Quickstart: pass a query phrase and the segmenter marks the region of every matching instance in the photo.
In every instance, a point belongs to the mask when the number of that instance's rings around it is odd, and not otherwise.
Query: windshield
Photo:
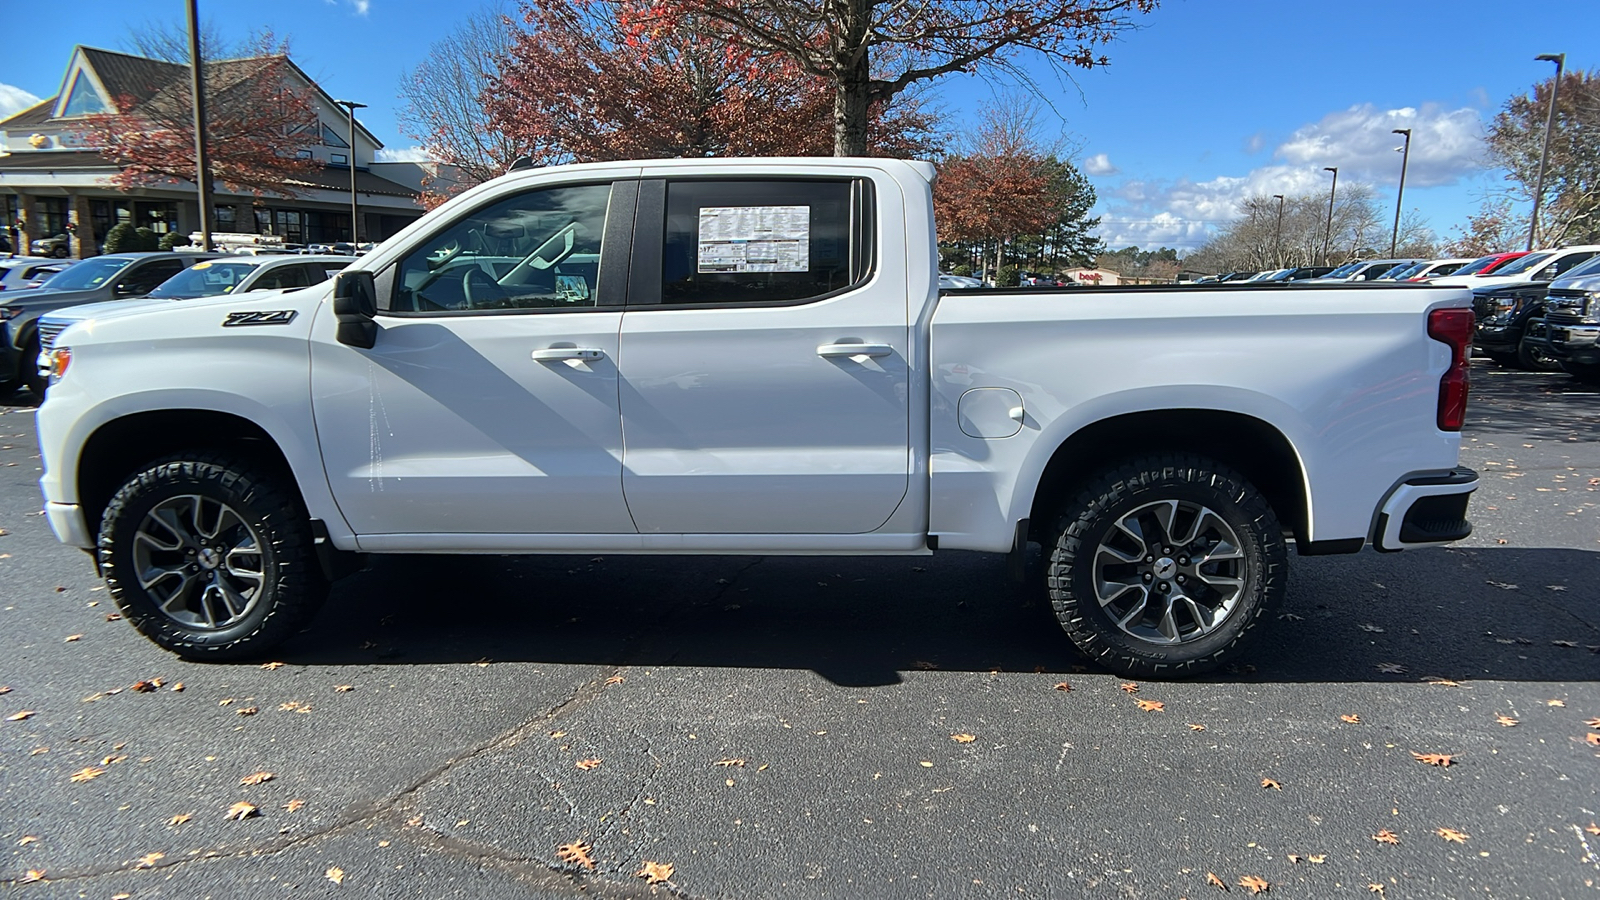
[[[1500,258],[1499,254],[1487,256],[1478,258],[1464,265],[1455,271],[1454,274],[1460,276],[1477,274],[1492,265]]]
[[[1360,261],[1354,261],[1341,266],[1321,277],[1332,278],[1342,278],[1347,277],[1353,273],[1364,264]]]
[[[1570,270],[1559,277],[1563,280],[1573,278],[1600,274],[1600,256],[1596,256]]]
[[[1533,253],[1518,259],[1502,268],[1495,270],[1493,274],[1495,276],[1520,274],[1536,268],[1554,255],[1551,251],[1550,252]]]
[[[1397,268],[1384,277],[1400,280],[1410,278],[1421,273],[1429,264],[1427,263],[1419,262]]]
[[[171,277],[146,296],[151,298],[166,299],[189,299],[220,295],[230,293],[250,274],[257,268],[258,264],[239,262],[201,262]]]
[[[41,287],[53,290],[89,290],[102,286],[133,261],[127,258],[102,257],[77,263],[47,280]]]

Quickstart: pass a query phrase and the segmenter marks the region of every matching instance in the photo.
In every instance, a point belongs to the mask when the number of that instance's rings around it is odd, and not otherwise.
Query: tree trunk
[[[871,95],[871,79],[870,56],[866,44],[873,0],[847,0],[838,6],[843,10],[844,21],[837,23],[835,43],[832,50],[838,75],[834,107],[834,139],[836,156],[865,156],[868,151],[868,125]]]

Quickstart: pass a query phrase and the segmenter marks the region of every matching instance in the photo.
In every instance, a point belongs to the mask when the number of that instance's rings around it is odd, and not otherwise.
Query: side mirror
[[[373,274],[369,271],[347,271],[339,272],[334,280],[333,309],[337,322],[336,339],[339,343],[370,350],[375,344],[378,328],[374,318],[376,314],[376,288]]]

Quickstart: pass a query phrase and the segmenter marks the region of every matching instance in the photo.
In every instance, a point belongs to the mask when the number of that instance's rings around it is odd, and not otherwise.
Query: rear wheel
[[[1210,671],[1235,656],[1262,615],[1281,602],[1287,580],[1287,552],[1278,519],[1262,494],[1239,474],[1203,457],[1187,454],[1166,454],[1140,458],[1092,477],[1075,498],[1065,505],[1048,541],[1047,584],[1056,617],[1075,644],[1098,663],[1121,674],[1133,676],[1183,676]]]
[[[112,596],[130,623],[152,641],[184,657],[199,660],[225,660],[260,655],[293,634],[314,614],[329,590],[315,556],[309,521],[298,500],[271,476],[237,460],[193,452],[159,461],[129,478],[105,510],[99,537],[98,556]]]

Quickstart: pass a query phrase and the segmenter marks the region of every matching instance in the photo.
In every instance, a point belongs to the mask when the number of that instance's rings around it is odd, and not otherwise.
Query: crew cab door
[[[875,211],[902,209],[898,185],[866,173],[853,177],[746,177],[717,179],[674,177],[667,168],[642,183],[628,301],[621,334],[621,406],[624,435],[623,491],[640,533],[759,534],[852,534],[872,531],[886,522],[906,494],[909,474],[908,320],[906,284],[892,275],[905,270],[904,247],[884,243]]]
[[[379,329],[373,349],[336,343],[331,303],[322,304],[312,343],[312,388],[318,438],[333,496],[357,535],[631,533],[635,530],[622,499],[617,353],[637,181],[607,180],[536,187],[490,200],[442,224],[378,273]]]

